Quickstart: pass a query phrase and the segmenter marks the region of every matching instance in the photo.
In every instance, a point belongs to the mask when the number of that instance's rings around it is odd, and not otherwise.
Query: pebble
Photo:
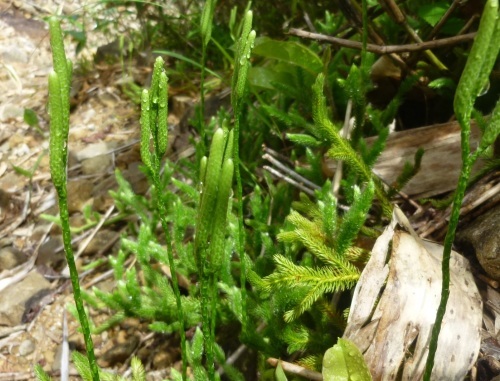
[[[500,281],[500,205],[497,205],[486,213],[480,216],[465,228],[457,233],[457,242],[461,245],[465,244],[472,247],[479,262],[487,274],[495,280]]]
[[[21,251],[11,246],[7,246],[0,249],[0,272],[3,270],[9,270],[23,263],[28,259],[23,255]]]
[[[26,356],[34,352],[35,348],[35,344],[32,340],[28,339],[26,339],[20,344],[19,349],[19,355],[22,356]]]

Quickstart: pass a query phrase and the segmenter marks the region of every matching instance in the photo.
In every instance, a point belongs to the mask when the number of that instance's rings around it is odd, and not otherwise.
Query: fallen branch
[[[378,54],[385,54],[409,52],[414,52],[454,45],[473,40],[476,34],[475,32],[446,38],[418,43],[398,45],[385,45],[367,44],[367,51]],[[329,36],[322,34],[308,32],[300,29],[291,28],[287,33],[293,35],[303,38],[315,40],[353,49],[362,50],[362,42],[355,41]]]

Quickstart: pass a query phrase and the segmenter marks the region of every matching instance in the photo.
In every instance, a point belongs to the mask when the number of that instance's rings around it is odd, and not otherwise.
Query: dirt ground
[[[64,257],[59,230],[43,218],[42,214],[57,215],[56,196],[50,181],[48,152],[47,77],[52,68],[47,25],[40,19],[59,10],[68,14],[79,8],[78,2],[22,2],[0,1],[0,87],[2,95],[0,102],[0,371],[0,380],[18,380],[33,379],[32,366],[37,363],[56,378],[60,368],[63,344],[63,325],[67,324],[68,341],[71,348],[83,349],[83,342],[73,315],[65,312],[72,303],[71,287],[64,270]],[[127,80],[121,70],[121,65],[103,65],[90,75],[76,65],[72,95],[71,129],[69,136],[69,189],[72,224],[78,226],[85,223],[84,208],[90,206],[111,216],[115,213],[108,192],[114,185],[114,168],[119,167],[138,192],[148,187],[138,169],[139,157],[136,147],[139,132],[137,108],[126,99],[120,90],[119,80]],[[140,322],[129,320],[118,328],[93,337],[100,366],[119,369],[122,374],[127,370],[132,355],[140,355],[150,370],[149,379],[164,378],[168,368],[179,360],[177,345],[169,339],[142,333]],[[80,267],[92,259],[110,253],[120,233],[102,229],[93,233],[75,236],[81,255],[77,262]],[[111,273],[91,271],[80,278],[84,289],[96,285],[102,288],[111,287]],[[89,58],[103,42],[97,39],[88,41],[86,50],[75,60],[74,43],[66,41],[68,58],[83,64],[87,53]],[[31,109],[37,116],[38,126],[29,126],[24,120],[25,109]],[[150,72],[146,68],[133,73],[144,82]],[[168,120],[173,124],[179,123],[173,113]],[[91,315],[96,323],[107,317]],[[17,167],[32,172],[28,177],[26,172],[16,171]]]

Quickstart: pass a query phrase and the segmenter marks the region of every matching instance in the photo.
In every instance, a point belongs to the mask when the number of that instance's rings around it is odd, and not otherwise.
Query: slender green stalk
[[[212,327],[215,326],[216,310],[215,312],[214,284],[216,283],[214,274],[204,274],[200,283],[201,304],[202,310],[202,331],[204,339],[205,352],[206,356],[206,366],[209,380],[212,381],[215,377],[214,351],[215,333]]]
[[[166,216],[167,212],[166,202],[163,193],[159,175],[153,175],[153,184],[157,192],[158,198],[158,206],[160,213],[161,224],[165,235],[169,265],[172,276],[171,278],[177,307],[177,316],[179,323],[179,329],[182,360],[182,374],[183,380],[187,380],[187,351],[186,340],[184,312],[182,304],[181,295],[177,277],[177,270],[173,254],[172,240]]]
[[[499,51],[500,26],[498,8],[498,0],[488,0],[483,12],[478,32],[456,92],[454,103],[455,113],[461,129],[462,168],[454,198],[450,221],[444,244],[442,263],[442,293],[429,346],[429,352],[424,376],[424,380],[430,380],[437,348],[438,339],[450,292],[450,264],[451,250],[460,214],[460,210],[472,167],[476,158],[486,147],[486,143],[494,141],[493,136],[497,136],[500,129],[497,125],[500,118],[500,107],[497,105],[486,128],[487,134],[482,138],[487,142],[480,145],[476,152],[471,154],[470,147],[470,133],[471,129],[470,122],[474,103],[488,79]]]
[[[168,225],[167,217],[167,202],[164,195],[161,177],[161,160],[167,148],[167,138],[168,92],[167,77],[163,69],[164,62],[162,58],[158,57],[155,62],[150,91],[143,90],[141,101],[141,159],[148,169],[157,196],[156,201],[162,227],[165,236],[169,266],[172,274],[171,280],[176,302],[182,358],[182,379],[187,380],[187,350],[184,313],[177,276],[177,269],[173,254],[172,239]],[[153,151],[149,150],[151,137],[153,141]]]
[[[72,66],[65,56],[62,32],[57,18],[51,18],[49,22],[53,57],[54,70],[49,77],[49,97],[50,129],[50,164],[51,176],[58,195],[63,242],[70,275],[75,303],[83,333],[92,377],[94,381],[99,381],[99,375],[90,329],[81,294],[78,275],[71,244],[71,238],[67,194],[67,148],[69,125],[69,93],[72,71]]]
[[[253,48],[256,34],[252,29],[253,11],[247,11],[243,23],[241,35],[237,45],[234,71],[232,79],[232,89],[231,100],[234,112],[235,121],[234,124],[234,136],[233,151],[237,189],[236,193],[238,214],[238,253],[240,258],[241,270],[240,275],[242,306],[242,323],[243,337],[246,333],[247,328],[246,289],[246,274],[247,270],[245,252],[245,237],[243,223],[243,212],[242,185],[240,169],[239,142],[242,105],[243,98],[246,87],[247,75],[250,64],[249,60],[251,52]]]
[[[199,149],[197,149],[197,154],[201,157],[205,155],[206,147],[206,135],[204,123],[205,95],[205,86],[204,86],[206,71],[206,58],[207,46],[211,38],[213,16],[215,8],[216,0],[207,0],[204,5],[202,13],[201,22],[202,52],[200,83],[200,106],[198,110],[198,124],[199,128],[201,145]]]

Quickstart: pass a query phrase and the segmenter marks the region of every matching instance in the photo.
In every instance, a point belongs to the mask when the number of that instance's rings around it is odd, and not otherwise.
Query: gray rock
[[[481,265],[488,275],[492,278],[500,281],[500,205],[498,205],[486,213],[480,216],[465,228],[457,233],[457,237],[456,241],[461,245],[466,245],[472,247]]]
[[[34,352],[35,348],[35,344],[32,340],[26,339],[20,344],[19,349],[19,355],[24,356],[26,356]]]
[[[22,252],[11,246],[0,248],[0,271],[5,270],[9,270],[25,262],[26,262],[27,258]]]
[[[107,154],[103,154],[105,155],[100,155],[83,160],[81,164],[82,168],[82,173],[86,175],[92,175],[97,174],[104,173],[109,170],[112,166],[112,160],[111,155]]]
[[[26,312],[26,306],[30,307],[28,301],[33,300],[38,295],[49,292],[50,283],[41,275],[35,270],[33,270],[21,281],[6,288],[0,293],[0,325],[13,326],[21,324],[23,316]]]

